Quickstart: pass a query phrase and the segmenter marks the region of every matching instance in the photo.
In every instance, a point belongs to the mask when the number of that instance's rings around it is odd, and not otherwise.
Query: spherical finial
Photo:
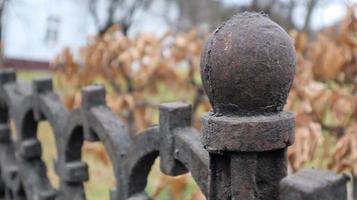
[[[280,26],[261,14],[247,12],[235,16],[222,25],[211,34],[206,44],[201,57],[201,76],[205,90],[213,107],[214,113],[230,113],[240,115],[246,115],[269,114],[282,111],[284,105],[286,101],[295,73],[295,52],[293,44],[289,36]]]

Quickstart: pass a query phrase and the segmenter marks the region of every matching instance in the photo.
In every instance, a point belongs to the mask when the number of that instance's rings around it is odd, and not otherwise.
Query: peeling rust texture
[[[213,112],[205,114],[202,118],[202,143],[210,155],[210,170],[212,175],[210,184],[209,199],[215,199],[274,200],[279,199],[279,181],[287,175],[287,161],[286,148],[294,142],[294,116],[290,113],[282,112],[285,103],[295,74],[295,53],[293,45],[287,33],[278,25],[263,15],[256,13],[244,13],[235,16],[223,24],[212,33],[207,41],[201,57],[201,76],[205,90],[213,107]]]
[[[214,108],[214,112],[205,114],[202,119],[203,133],[191,127],[191,105],[179,102],[160,104],[159,109],[159,123],[138,134],[130,133],[128,128],[106,104],[106,91],[100,84],[82,88],[82,105],[71,113],[65,108],[58,95],[53,89],[52,80],[48,78],[36,79],[31,85],[18,82],[14,70],[0,70],[0,200],[83,200],[87,198],[83,183],[90,179],[88,164],[82,160],[82,144],[86,142],[102,142],[111,161],[116,185],[109,190],[111,200],[147,200],[152,199],[145,192],[148,175],[156,158],[161,158],[160,168],[162,172],[170,176],[177,176],[189,172],[208,200],[280,200],[317,199],[321,192],[328,191],[331,196],[344,197],[346,180],[335,176],[324,177],[325,172],[313,171],[308,173],[309,178],[317,175],[317,179],[309,179],[304,175],[292,175],[280,182],[287,175],[287,147],[293,143],[294,119],[293,114],[281,111],[286,100],[294,74],[295,62],[293,47],[286,33],[274,23],[260,14],[245,13],[234,17],[215,31],[208,41],[202,57],[202,75],[205,88]],[[58,189],[52,186],[47,175],[47,167],[41,156],[45,150],[37,135],[37,126],[40,121],[48,121],[53,131],[57,153],[54,167],[60,182]],[[16,133],[11,133],[10,119],[16,127]],[[305,184],[311,186],[312,190],[306,193]],[[321,199],[334,199],[325,197]]]
[[[211,34],[202,53],[201,62],[201,76],[205,90],[213,107],[215,113],[232,113],[240,115],[269,114],[282,111],[295,74],[295,51],[291,40],[287,33],[278,25],[263,15],[256,13],[249,13],[247,12],[233,17],[218,28]]]
[[[347,199],[347,186],[346,184],[350,179],[346,174],[340,175],[333,172],[318,170],[311,169],[307,169],[299,172],[295,174],[289,176],[283,179],[280,184],[280,196],[281,200],[288,200],[292,199],[297,200],[338,200]]]
[[[202,118],[203,136],[202,141],[207,150],[211,152],[218,151],[233,151],[246,152],[269,151],[285,148],[293,143],[294,139],[294,117],[292,113],[282,112],[276,115],[264,116],[265,115],[244,117],[238,116],[216,116],[211,113],[206,113]]]

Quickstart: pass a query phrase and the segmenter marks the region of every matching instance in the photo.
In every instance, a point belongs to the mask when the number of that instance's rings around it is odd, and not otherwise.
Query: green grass
[[[30,82],[34,79],[38,78],[51,77],[52,77],[52,74],[48,71],[44,71],[40,70],[36,71],[31,71],[19,70],[15,73],[17,74],[17,79],[20,80]]]

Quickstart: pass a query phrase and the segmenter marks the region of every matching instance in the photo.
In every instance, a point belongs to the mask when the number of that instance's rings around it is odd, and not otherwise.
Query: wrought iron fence
[[[180,175],[190,172],[207,199],[216,200],[238,199],[243,200],[284,200],[347,199],[346,183],[349,177],[326,171],[305,170],[287,177],[287,147],[294,142],[294,114],[282,111],[292,83],[295,72],[295,55],[293,45],[285,31],[266,17],[256,13],[245,13],[233,17],[214,32],[209,38],[202,54],[201,73],[204,87],[214,110],[202,116],[202,133],[191,127],[191,105],[178,102],[161,104],[159,124],[151,127],[134,137],[130,137],[129,130],[106,105],[104,87],[96,85],[83,88],[81,107],[71,112],[67,110],[53,89],[51,78],[34,80],[31,86],[18,82],[14,70],[0,70],[0,199],[13,200],[27,199],[32,200],[75,200],[86,199],[83,183],[89,179],[88,165],[81,160],[81,149],[84,141],[92,142],[97,141],[102,142],[111,160],[117,186],[110,191],[110,199],[126,200],[151,199],[145,192],[148,174],[156,158],[160,157],[160,166],[163,173],[172,176]],[[48,121],[52,128],[56,143],[57,155],[55,170],[60,179],[59,189],[54,189],[47,176],[46,166],[41,157],[43,150],[37,136],[37,124],[44,120]],[[11,133],[9,120],[12,119],[16,126],[16,140]]]

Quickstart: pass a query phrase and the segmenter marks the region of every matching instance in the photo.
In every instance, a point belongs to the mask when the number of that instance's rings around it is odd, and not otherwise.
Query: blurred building
[[[100,32],[102,26],[105,27],[111,0],[7,0],[2,21],[2,32],[3,52],[6,59],[5,66],[12,67],[41,68],[47,68],[50,61],[65,47],[69,47],[73,53],[78,53],[77,49],[86,43],[88,35]],[[155,0],[150,2],[149,7],[134,9],[128,35],[133,36],[140,32],[150,32],[161,36],[169,29],[176,31],[183,31],[195,28],[209,31],[238,12],[242,12],[246,10],[261,10],[268,14],[274,20],[288,30],[292,28],[300,29],[304,26],[306,11],[305,1],[265,0],[254,1],[248,0]],[[311,30],[315,31],[327,26],[330,26],[340,20],[346,14],[346,6],[339,0],[321,1],[311,16]],[[116,7],[114,18],[126,18],[131,5],[135,4],[136,0],[124,0]],[[97,14],[93,16],[93,2],[97,2],[95,8]],[[289,7],[290,3],[294,1],[293,7]],[[257,6],[251,2],[260,2]],[[116,19],[112,22],[116,23],[121,20]]]
[[[17,0],[8,2],[5,7],[3,21],[3,41],[5,61],[5,65],[11,67],[42,68],[47,68],[49,63],[56,53],[62,50],[64,47],[77,48],[85,43],[89,31],[88,28],[89,19],[88,6],[88,0]]]

